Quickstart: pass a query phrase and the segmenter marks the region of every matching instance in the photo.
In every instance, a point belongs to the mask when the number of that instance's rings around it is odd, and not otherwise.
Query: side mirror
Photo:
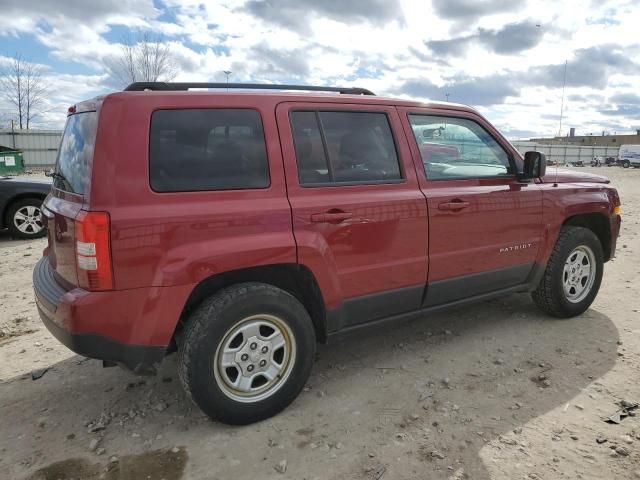
[[[543,153],[535,151],[527,151],[524,156],[524,165],[523,172],[518,176],[523,180],[528,180],[544,176],[546,172],[546,157]]]
[[[54,169],[53,168],[49,169],[46,173],[45,171],[45,176],[49,177],[53,177],[54,175],[53,176],[54,172]]]
[[[444,129],[443,127],[440,127],[436,128],[424,129],[422,132],[422,136],[425,138],[436,138],[441,136]]]

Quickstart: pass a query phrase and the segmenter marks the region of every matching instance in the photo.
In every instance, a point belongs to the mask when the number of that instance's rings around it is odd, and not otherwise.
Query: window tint
[[[401,179],[399,163],[389,123],[386,114],[365,112],[299,112],[291,112],[291,121],[298,165],[300,183],[304,185],[334,183],[384,182]]]
[[[65,191],[84,195],[90,180],[91,168],[96,136],[98,116],[96,112],[86,112],[69,116],[66,123],[58,154],[55,171],[59,174],[54,177],[54,186]]]
[[[421,154],[426,175],[428,179],[472,178],[503,176],[513,174],[508,155],[486,130],[476,123],[470,120],[458,118],[420,115],[409,115],[409,120]]]
[[[316,112],[291,112],[291,118],[292,130],[298,166],[300,184],[326,183],[331,181],[320,131]]]
[[[262,124],[258,112],[246,109],[186,109],[182,110],[161,110],[153,113],[151,123],[150,146],[150,181],[153,189],[160,192],[262,188],[269,186],[268,164]]]

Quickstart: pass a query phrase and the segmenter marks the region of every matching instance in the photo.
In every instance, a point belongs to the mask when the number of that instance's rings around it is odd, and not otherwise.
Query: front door
[[[393,107],[320,103],[287,103],[278,105],[277,116],[284,158],[288,197],[292,208],[293,228],[297,246],[298,262],[310,268],[320,284],[328,310],[329,331],[417,309],[421,306],[427,275],[427,258],[428,238],[426,201],[418,186],[415,170],[397,111]]]
[[[518,181],[515,172],[522,160],[507,142],[479,115],[421,109],[402,109],[402,117],[407,135],[410,140],[421,188],[427,198],[429,214],[429,274],[425,306],[437,305],[524,284],[532,273],[542,235],[542,192],[538,184]]]

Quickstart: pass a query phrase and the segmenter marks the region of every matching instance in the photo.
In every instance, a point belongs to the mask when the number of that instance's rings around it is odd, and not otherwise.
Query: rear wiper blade
[[[61,180],[65,182],[69,183],[68,179],[62,174],[58,172],[52,172],[47,176],[50,176],[52,178]]]

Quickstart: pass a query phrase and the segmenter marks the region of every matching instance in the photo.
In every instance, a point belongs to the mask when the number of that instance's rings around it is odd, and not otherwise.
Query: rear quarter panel
[[[115,284],[117,289],[195,284],[214,274],[245,267],[281,263],[294,263],[296,259],[295,245],[291,227],[291,215],[285,189],[282,160],[274,116],[274,105],[269,98],[259,104],[241,96],[217,96],[215,105],[206,103],[212,98],[191,92],[187,95],[150,92],[112,94],[103,103],[93,171],[91,210],[108,211],[111,218],[112,255]],[[270,166],[270,186],[265,189],[162,193],[153,192],[149,182],[149,135],[151,114],[156,109],[209,108],[254,108],[261,114]]]

